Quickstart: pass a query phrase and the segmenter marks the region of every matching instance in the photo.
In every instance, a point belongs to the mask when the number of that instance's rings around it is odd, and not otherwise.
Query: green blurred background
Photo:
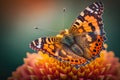
[[[23,64],[23,58],[27,57],[26,56],[26,52],[34,52],[29,47],[29,43],[33,40],[40,37],[45,36],[53,36],[60,32],[60,31],[70,27],[70,26],[74,20],[82,10],[84,10],[85,7],[98,0],[2,0],[4,1],[1,0],[0,5],[1,9],[0,32],[0,57],[1,61],[0,68],[0,80],[5,80],[8,78],[7,77],[11,76],[12,71],[15,71],[17,67]],[[108,45],[108,51],[114,51],[116,56],[119,57],[120,57],[119,41],[120,41],[120,10],[119,5],[120,7],[120,1],[118,0],[101,0],[104,4],[105,9],[104,10],[103,18],[104,22],[104,26],[106,33],[107,38],[108,38],[106,42]],[[67,9],[65,10],[67,11],[63,12],[63,8]],[[36,31],[35,27],[39,28]]]

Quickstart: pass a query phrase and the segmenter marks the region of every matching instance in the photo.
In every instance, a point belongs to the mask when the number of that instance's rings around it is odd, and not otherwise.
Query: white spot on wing
[[[93,10],[88,7],[85,9],[89,11],[92,13],[93,13]]]
[[[82,21],[78,19],[75,21],[78,22],[80,24]]]
[[[36,45],[34,41],[32,41],[34,45],[35,47]]]
[[[94,4],[98,9],[98,6],[95,2]]]
[[[99,11],[99,9],[95,9],[98,11]]]
[[[40,44],[35,47],[40,48],[41,48],[41,44]]]
[[[97,14],[99,13],[95,11],[95,14]]]
[[[40,48],[41,48],[41,41],[42,41],[40,37],[38,40],[38,42],[39,44],[35,47]]]
[[[40,45],[42,40],[41,39],[41,38],[38,39],[39,43]]]
[[[79,14],[82,16],[84,16],[84,12],[83,11]]]

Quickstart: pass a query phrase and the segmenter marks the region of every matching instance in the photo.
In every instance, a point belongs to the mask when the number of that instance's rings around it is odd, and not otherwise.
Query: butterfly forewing
[[[62,38],[54,37],[42,37],[44,38],[39,38],[31,42],[29,46],[31,46],[29,47],[36,51],[43,51],[49,53],[51,55],[55,56],[55,51],[56,53],[57,48],[60,48],[59,41],[61,40],[58,40]]]
[[[89,32],[94,32],[95,34],[102,35],[104,34],[103,27],[102,17],[103,11],[103,4],[100,2],[96,2],[90,5],[91,6],[86,7],[84,11],[82,11],[76,19],[74,23],[72,25],[69,30],[70,33],[76,33],[74,34],[78,33]]]

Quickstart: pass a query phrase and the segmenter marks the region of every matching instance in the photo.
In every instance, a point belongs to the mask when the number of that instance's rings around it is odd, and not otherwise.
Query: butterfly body
[[[91,61],[100,56],[100,51],[104,48],[103,46],[105,38],[105,33],[103,29],[102,15],[103,11],[103,6],[101,2],[96,2],[85,8],[85,10],[81,12],[77,18],[75,20],[69,29],[63,31],[59,34],[54,37],[47,37],[39,38],[35,40],[30,43],[30,48],[31,48],[36,51],[44,51],[61,61],[66,61],[72,64],[73,65],[83,65],[87,64]]]

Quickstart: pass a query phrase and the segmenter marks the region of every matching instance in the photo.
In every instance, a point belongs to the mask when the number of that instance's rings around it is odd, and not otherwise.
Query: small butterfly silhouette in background
[[[40,29],[38,27],[34,27],[34,29]]]
[[[63,8],[63,12],[66,12],[66,8]]]

